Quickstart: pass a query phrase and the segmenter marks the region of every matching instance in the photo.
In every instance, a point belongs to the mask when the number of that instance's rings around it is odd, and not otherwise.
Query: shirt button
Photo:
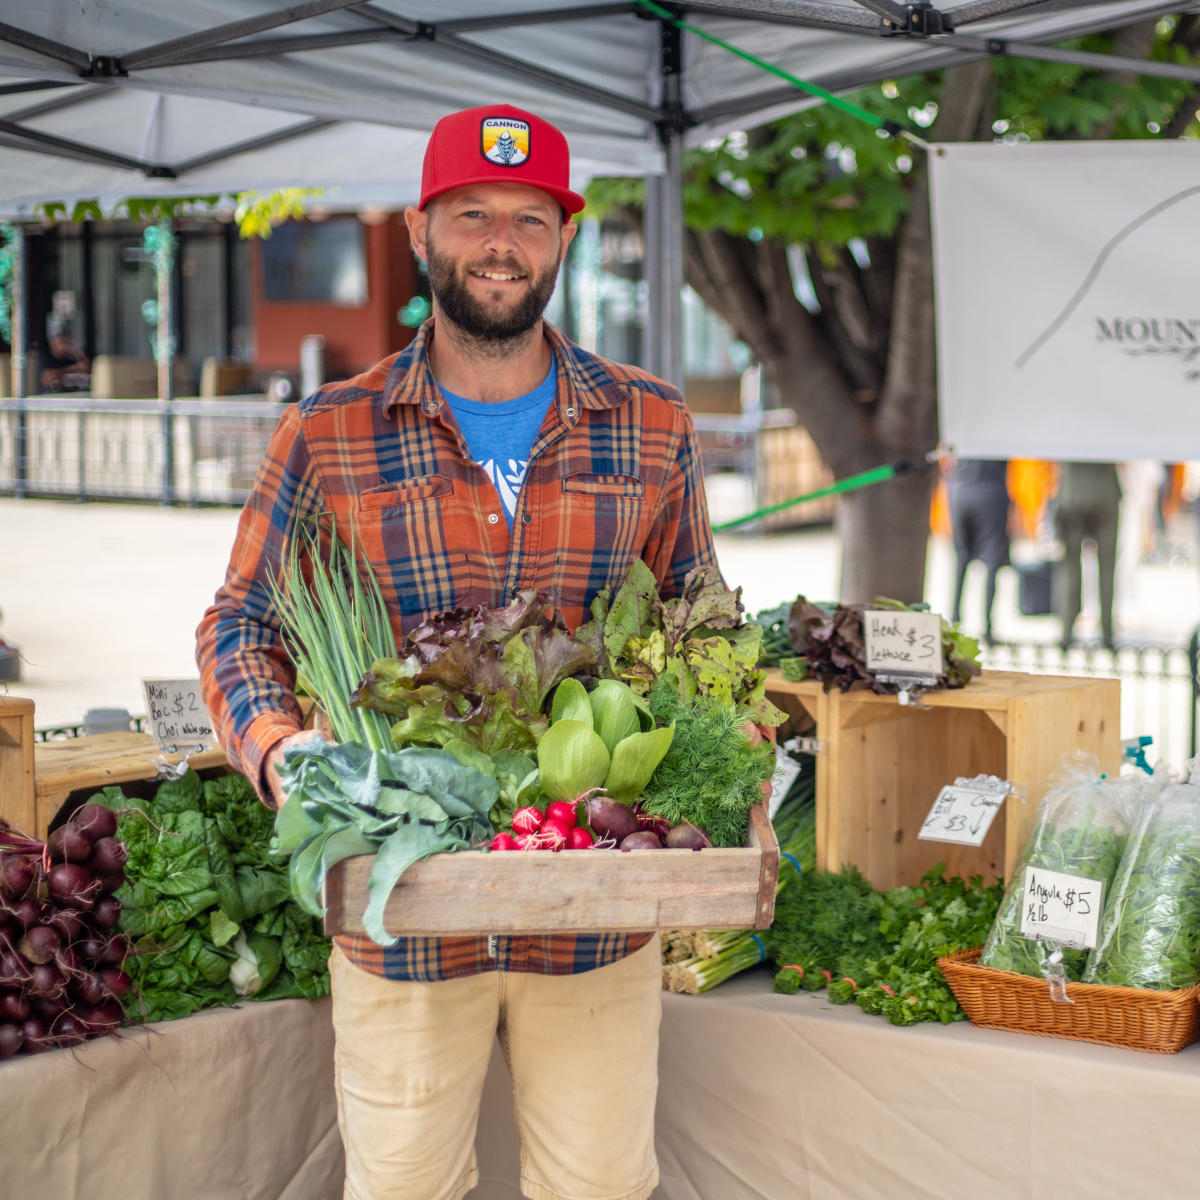
[[[494,525],[498,523],[499,517],[497,513],[492,512],[488,514],[487,519],[489,524],[493,524]]]
[[[574,406],[565,408],[565,416],[569,419],[574,419],[577,414],[577,410]]]
[[[523,524],[527,525],[532,522],[532,515],[528,512],[523,512],[521,519]]]

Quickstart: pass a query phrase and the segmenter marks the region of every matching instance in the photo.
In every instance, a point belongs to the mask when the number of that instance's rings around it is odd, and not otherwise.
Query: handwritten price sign
[[[164,753],[195,753],[212,746],[215,740],[208,714],[200,695],[200,681],[196,679],[143,679],[142,684],[148,720],[154,738]]]
[[[894,676],[910,676],[934,679],[943,673],[940,615],[935,613],[888,610],[866,610],[863,615],[867,671]]]
[[[1021,932],[1029,937],[1056,942],[1079,948],[1091,948],[1096,945],[1102,902],[1103,882],[1030,866],[1025,870]]]
[[[975,785],[960,780],[955,785],[943,787],[918,834],[920,839],[976,846],[983,842],[999,809],[1011,788],[1006,781]]]

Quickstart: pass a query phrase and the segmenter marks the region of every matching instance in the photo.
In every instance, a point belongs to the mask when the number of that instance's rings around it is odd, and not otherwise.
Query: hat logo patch
[[[530,153],[530,126],[528,122],[507,117],[490,117],[482,119],[481,128],[481,151],[485,159],[497,166],[514,167],[526,162]]]

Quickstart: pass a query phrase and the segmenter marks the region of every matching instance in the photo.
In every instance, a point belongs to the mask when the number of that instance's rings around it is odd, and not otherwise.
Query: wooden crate
[[[406,935],[632,931],[676,929],[767,928],[773,917],[779,850],[765,807],[760,804],[753,809],[745,848],[711,848],[698,852],[662,849],[624,853],[616,849],[561,852],[502,852],[465,851],[438,854],[407,869],[391,894],[383,918],[388,932]],[[325,933],[361,933],[373,857],[360,855],[335,865],[327,875]]]
[[[176,765],[181,756],[162,754],[150,733],[116,732],[34,743],[34,704],[32,700],[0,697],[0,818],[31,836],[44,838],[69,799],[82,803],[90,794],[108,785],[124,786],[158,780],[161,764]],[[201,771],[213,768],[227,769],[227,760],[218,748],[189,757],[189,765]]]
[[[22,832],[31,833],[35,822],[34,743],[34,704],[32,700],[0,696],[0,818]]]
[[[818,868],[835,870],[852,863],[878,888],[915,883],[940,860],[951,874],[1009,878],[1027,837],[1048,780],[1065,752],[1078,749],[1096,754],[1102,771],[1117,773],[1120,767],[1120,681],[986,671],[963,688],[925,693],[918,707],[900,705],[899,698],[860,691],[826,693],[817,681],[789,682],[773,670],[767,688],[770,699],[803,722],[815,721],[818,741],[816,854]],[[917,834],[941,788],[959,776],[971,777],[982,772],[1009,780],[1016,788],[980,848],[917,839]]]

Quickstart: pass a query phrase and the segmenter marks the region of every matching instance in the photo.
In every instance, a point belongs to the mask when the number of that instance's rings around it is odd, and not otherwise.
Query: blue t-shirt
[[[531,450],[547,411],[556,394],[556,360],[552,357],[550,369],[542,383],[528,393],[510,400],[497,402],[482,402],[459,396],[438,385],[458,423],[473,459],[487,472],[499,494],[508,524],[511,530],[521,485],[527,470]]]

